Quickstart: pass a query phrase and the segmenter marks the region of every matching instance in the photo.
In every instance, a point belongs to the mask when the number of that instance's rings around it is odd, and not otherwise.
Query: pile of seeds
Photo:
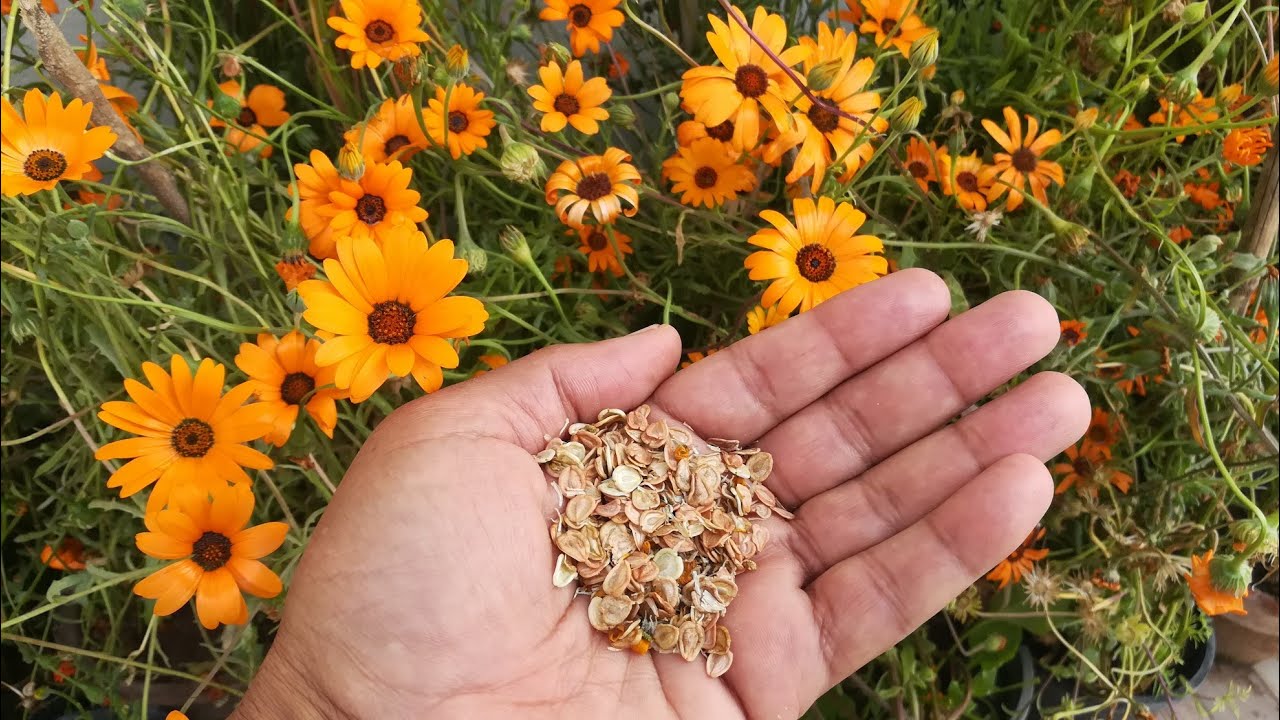
[[[550,526],[551,539],[560,551],[552,581],[559,588],[578,580],[578,593],[589,596],[588,618],[591,626],[606,634],[611,647],[639,652],[678,653],[689,662],[706,653],[706,673],[717,678],[731,666],[730,633],[721,621],[737,592],[736,575],[756,568],[753,558],[769,540],[768,530],[751,518],[792,517],[764,484],[772,469],[772,455],[756,449],[741,449],[736,442],[715,440],[710,452],[696,453],[689,430],[651,417],[648,405],[628,411],[605,409],[594,424],[570,424],[567,441],[556,437],[535,458],[546,467],[563,499],[560,513]]]

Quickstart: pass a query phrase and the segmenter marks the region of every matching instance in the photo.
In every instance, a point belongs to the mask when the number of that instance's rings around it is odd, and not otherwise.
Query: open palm
[[[1088,401],[1080,387],[1066,376],[1043,372],[954,423],[948,422],[1049,352],[1059,338],[1055,312],[1031,293],[1008,293],[944,323],[951,302],[945,283],[930,273],[910,269],[858,288],[672,375],[681,346],[676,331],[661,326],[597,344],[551,347],[494,372],[411,403],[386,420],[361,450],[315,532],[293,579],[280,635],[240,711],[240,717],[483,718],[787,718],[800,716],[817,696],[910,632],[1019,544],[1048,506],[1053,486],[1042,462],[1072,443],[1088,425]],[[701,435],[756,443],[776,458],[770,487],[797,516],[790,522],[768,519],[771,542],[757,559],[759,570],[738,577],[740,592],[724,621],[733,634],[734,665],[717,680],[677,656],[612,651],[586,620],[586,599],[550,584],[555,555],[547,531],[556,498],[532,456],[569,421],[590,421],[605,407],[631,408],[645,402]]]

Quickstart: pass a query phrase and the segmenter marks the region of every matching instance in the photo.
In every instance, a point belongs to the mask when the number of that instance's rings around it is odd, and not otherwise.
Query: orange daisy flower
[[[77,199],[80,204],[96,204],[108,210],[116,210],[122,207],[124,200],[123,196],[115,192],[101,193],[85,188],[77,190]],[[88,173],[81,179],[86,182],[100,183],[104,178],[103,172],[92,164]]]
[[[1262,162],[1268,149],[1273,145],[1270,133],[1266,127],[1255,127],[1253,128],[1237,128],[1228,133],[1223,143],[1223,158],[1229,162],[1246,167],[1254,166]]]
[[[1112,180],[1121,191],[1124,196],[1128,198],[1135,197],[1141,184],[1141,178],[1126,169],[1121,169],[1115,175]]]
[[[314,359],[321,345],[319,340],[307,338],[295,329],[279,339],[268,333],[258,334],[257,343],[243,343],[235,360],[236,366],[247,375],[256,398],[271,408],[270,419],[272,430],[264,437],[265,441],[281,448],[287,441],[295,425],[299,411],[303,407],[325,435],[332,439],[337,419],[336,400],[345,397],[347,392],[333,387],[335,370],[331,367],[320,368]]]
[[[1168,233],[1169,240],[1176,244],[1181,244],[1192,237],[1192,233],[1184,224],[1170,229]]]
[[[723,21],[713,15],[708,15],[713,30],[706,37],[722,66],[700,66],[684,72],[680,96],[695,119],[709,127],[731,120],[734,126],[733,143],[738,150],[751,151],[759,141],[762,132],[760,112],[762,107],[781,127],[788,127],[788,105],[794,88],[786,74],[745,31],[736,20]],[[781,15],[768,13],[763,7],[757,7],[751,24],[752,30],[771,51],[789,67],[803,59],[808,52],[803,46],[784,49],[787,39],[787,26]],[[742,11],[735,7],[732,11],[743,19]]]
[[[1049,550],[1045,548],[1032,548],[1031,546],[1043,538],[1046,533],[1045,528],[1040,528],[1031,532],[1021,545],[986,575],[986,579],[1000,583],[998,587],[1003,590],[1010,582],[1017,583],[1021,581],[1023,575],[1028,572],[1034,567],[1034,563],[1043,559],[1049,554]]]
[[[1269,322],[1269,318],[1265,309],[1260,307],[1253,318],[1258,326],[1250,331],[1249,336],[1252,341],[1257,344],[1266,344],[1268,336]]]
[[[1147,380],[1147,376],[1143,374],[1138,374],[1132,377],[1126,377],[1117,379],[1116,383],[1118,388],[1127,395],[1136,395],[1144,398],[1147,394],[1146,384]]]
[[[82,34],[78,36],[80,41],[86,44],[85,50],[74,52],[90,72],[93,78],[101,82],[108,82],[112,77],[104,59],[98,54],[96,46],[88,36]]]
[[[404,2],[400,0],[340,0],[343,16],[330,16],[326,23],[341,34],[335,40],[336,47],[351,51],[351,68],[376,68],[385,60],[393,63],[406,57],[416,57],[421,53],[418,44],[429,41],[429,36],[421,30],[421,6],[416,2]]]
[[[984,211],[987,206],[986,194],[990,191],[995,172],[993,168],[984,164],[975,152],[968,156],[952,158],[944,152],[938,157],[941,173],[938,179],[943,195],[955,197],[958,205],[965,210],[972,212]]]
[[[845,22],[851,23],[856,25],[861,22],[864,16],[864,11],[860,0],[844,0],[845,8],[835,11],[835,19]]]
[[[749,334],[753,335],[782,322],[788,318],[788,314],[781,311],[778,305],[767,307],[761,306],[754,307],[746,316]]]
[[[907,154],[905,165],[906,169],[923,192],[928,193],[931,182],[937,181],[947,153],[946,148],[940,148],[932,143],[926,143],[913,136],[908,141],[906,150]]]
[[[1053,474],[1064,476],[1055,488],[1055,494],[1062,494],[1072,487],[1077,487],[1091,496],[1096,495],[1098,486],[1103,483],[1109,483],[1117,488],[1122,493],[1127,494],[1134,481],[1131,475],[1105,465],[1105,459],[1090,450],[1088,445],[1071,445],[1064,452],[1069,462],[1056,464],[1052,468]]]
[[[1221,590],[1213,585],[1210,566],[1214,556],[1214,550],[1209,550],[1201,556],[1193,555],[1191,559],[1192,565],[1191,573],[1184,575],[1197,606],[1207,615],[1236,614],[1243,615],[1247,614],[1243,606],[1243,598],[1249,595],[1247,588],[1241,596],[1237,596],[1227,591]]]
[[[284,281],[287,292],[292,292],[300,283],[313,277],[316,273],[316,266],[307,260],[300,251],[287,252],[275,265],[275,269],[279,277]]]
[[[544,0],[546,6],[539,12],[539,18],[545,21],[566,21],[570,36],[570,49],[575,57],[581,57],[588,51],[594,53],[599,52],[600,42],[611,42],[614,29],[621,26],[624,21],[624,14],[616,9],[621,0]]]
[[[994,184],[986,197],[991,201],[1008,191],[1007,209],[1014,210],[1022,204],[1024,183],[1029,185],[1035,198],[1042,203],[1047,203],[1046,188],[1052,181],[1060,185],[1064,183],[1063,170],[1058,163],[1040,159],[1046,151],[1061,141],[1061,132],[1055,129],[1047,130],[1038,136],[1039,122],[1028,114],[1026,136],[1022,135],[1021,121],[1013,108],[1006,106],[1003,113],[1008,129],[1008,134],[992,121],[983,118],[982,124],[987,131],[1006,152],[995,154],[994,168],[1001,182]]]
[[[779,212],[772,210],[761,211],[760,217],[774,226],[757,231],[747,242],[765,249],[751,254],[743,261],[751,280],[773,280],[760,301],[765,307],[778,305],[782,314],[789,314],[798,307],[804,312],[845,290],[873,280],[887,273],[887,260],[877,253],[883,252],[883,243],[875,236],[855,234],[865,220],[865,214],[844,202],[838,204],[829,197],[823,196],[816,199],[800,198],[793,201],[794,224]]]
[[[405,160],[428,146],[428,140],[414,110],[412,98],[407,94],[394,99],[388,99],[383,102],[374,116],[366,123],[358,124],[344,134],[344,140],[360,149],[362,156],[375,162],[383,163],[395,160]]]
[[[349,180],[342,177],[321,151],[311,151],[311,166],[301,164],[295,165],[301,199],[302,227],[312,240],[312,254],[322,258],[333,257],[332,238],[347,236],[370,237],[383,242],[388,235],[398,234],[403,226],[413,230],[414,225],[427,219],[427,211],[419,207],[420,193],[409,188],[413,171],[397,161],[385,163],[368,162],[359,180]],[[313,227],[320,225],[328,231],[325,246],[317,247],[317,238],[325,233],[312,234],[308,227],[310,214]],[[312,193],[329,188],[323,197]]]
[[[51,189],[61,180],[80,180],[92,171],[92,161],[101,158],[117,137],[109,128],[97,127],[86,130],[93,107],[76,98],[64,106],[61,98],[56,92],[47,97],[38,90],[32,89],[24,95],[21,115],[6,97],[0,101],[0,114],[4,117],[0,136],[3,140],[2,161],[0,168],[0,191],[4,196],[14,197]]]
[[[707,136],[695,141],[689,146],[678,147],[675,154],[662,163],[662,176],[673,184],[672,191],[679,194],[682,203],[696,207],[700,205],[711,208],[737,198],[739,193],[744,193],[754,189],[756,182],[755,174],[746,166],[738,162],[739,153],[730,146]]]
[[[1198,181],[1189,181],[1184,184],[1184,192],[1192,202],[1207,210],[1213,210],[1223,206],[1224,202],[1219,193],[1220,184],[1216,181],[1209,182],[1211,176],[1208,169],[1202,167],[1197,170]]]
[[[572,227],[582,227],[585,214],[589,209],[600,224],[611,224],[620,213],[628,217],[634,216],[638,209],[638,193],[631,183],[640,182],[640,173],[628,162],[632,156],[617,148],[609,147],[604,154],[563,161],[548,179],[545,189],[546,203],[555,205],[560,221]]]
[[[573,60],[563,69],[555,62],[540,67],[538,71],[542,84],[530,87],[527,92],[533,99],[533,108],[543,113],[540,125],[542,132],[559,132],[569,125],[589,136],[599,132],[598,122],[608,119],[610,113],[601,106],[613,93],[604,78],[585,79],[581,61]]]
[[[265,143],[263,139],[267,134],[265,128],[276,127],[286,122],[290,116],[285,110],[285,97],[282,90],[272,85],[260,84],[254,87],[247,96],[243,96],[241,85],[235,81],[225,81],[218,86],[221,92],[239,100],[241,108],[231,128],[226,132],[226,142],[233,150],[243,153],[259,150],[260,157],[269,157],[273,151],[272,146]],[[209,122],[212,127],[219,128],[227,125],[217,117],[211,117]],[[211,109],[214,103],[210,99],[207,104]]]
[[[57,570],[72,571],[78,571],[86,569],[84,546],[79,539],[67,536],[61,540],[56,553],[50,545],[45,545],[40,554],[40,563]]]
[[[320,368],[334,367],[334,384],[341,389],[349,389],[352,402],[364,402],[392,375],[403,377],[410,374],[424,391],[433,392],[443,385],[442,368],[456,368],[460,360],[450,339],[466,338],[481,331],[489,314],[475,297],[447,296],[467,274],[467,261],[454,258],[454,244],[442,239],[428,247],[419,233],[403,227],[376,244],[369,236],[345,236],[337,243],[337,258],[324,261],[327,280],[308,280],[297,289],[306,307],[302,317],[328,335],[313,359]]]
[[[439,146],[447,146],[451,156],[455,160],[478,149],[487,147],[486,137],[496,124],[493,112],[479,108],[485,94],[458,82],[450,89],[437,86],[435,98],[428,102],[428,107],[424,112],[424,119],[431,142]]]
[[[873,34],[877,47],[883,47],[891,43],[904,57],[909,55],[912,43],[932,30],[912,11],[919,5],[918,0],[862,0],[864,19],[858,29],[864,34]]]
[[[620,256],[633,254],[631,237],[613,228],[598,226],[584,226],[576,229],[582,244],[578,250],[588,257],[588,269],[592,272],[611,272],[616,278],[625,275]],[[610,231],[617,248],[616,253],[609,237]],[[575,230],[569,230],[571,235]]]
[[[1060,330],[1061,342],[1070,347],[1074,347],[1087,338],[1086,324],[1078,320],[1065,320],[1060,322]]]
[[[1119,439],[1120,429],[1120,424],[1112,415],[1102,408],[1094,407],[1092,414],[1091,421],[1083,441],[1086,452],[1091,455],[1096,455],[1106,460],[1112,459],[1112,449]]]
[[[121,497],[128,497],[155,483],[147,504],[149,514],[165,507],[174,488],[189,485],[205,490],[215,489],[226,482],[248,484],[252,478],[241,468],[268,469],[274,465],[268,456],[243,444],[263,437],[271,428],[268,418],[269,407],[260,403],[244,405],[252,393],[252,386],[242,383],[223,395],[225,367],[206,357],[193,374],[182,356],[173,355],[169,373],[155,363],[143,362],[142,370],[150,386],[128,377],[123,386],[132,401],[109,401],[102,404],[99,417],[104,423],[138,436],[106,444],[95,453],[96,460],[132,458],[108,479],[108,488],[120,488]]]
[[[178,610],[195,594],[197,616],[205,629],[215,629],[221,624],[244,624],[249,614],[241,591],[263,598],[274,598],[282,589],[281,580],[259,560],[280,547],[289,528],[284,522],[271,522],[245,528],[252,515],[255,502],[252,491],[244,484],[206,489],[186,486],[175,489],[172,508],[146,514],[145,522],[148,531],[136,535],[136,546],[149,557],[176,561],[161,568],[136,584],[132,591],[143,598],[158,600],[152,612],[157,616],[167,616]]]
[[[1158,98],[1160,109],[1150,115],[1148,119],[1152,126],[1163,126],[1182,127],[1212,123],[1221,117],[1216,109],[1214,98],[1206,98],[1197,90],[1195,99],[1186,105],[1173,104],[1166,98]],[[1182,134],[1175,137],[1176,142],[1181,143],[1187,135]]]
[[[1264,80],[1273,92],[1280,87],[1280,65],[1277,64],[1280,59],[1280,55],[1273,54],[1270,59],[1266,62],[1262,73]]]

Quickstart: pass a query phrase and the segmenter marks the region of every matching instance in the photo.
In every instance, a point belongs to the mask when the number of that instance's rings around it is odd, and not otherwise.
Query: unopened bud
[[[843,63],[842,58],[834,58],[814,66],[807,75],[807,83],[809,88],[814,91],[821,91],[829,89],[836,80]]]
[[[1163,19],[1167,22],[1174,23],[1181,20],[1186,10],[1186,4],[1184,0],[1169,0],[1161,11]]]
[[[485,251],[472,241],[459,241],[456,247],[456,256],[468,263],[467,274],[474,276],[483,275],[487,268],[488,256]]]
[[[1189,72],[1192,68],[1186,68],[1174,75],[1167,85],[1165,94],[1171,102],[1180,105],[1186,105],[1195,100],[1199,88],[1195,72]]]
[[[364,159],[361,153],[352,143],[348,142],[341,149],[338,154],[337,168],[340,176],[351,181],[357,181],[363,176],[365,169]]]
[[[1247,590],[1252,579],[1252,568],[1245,557],[1225,555],[1214,557],[1210,562],[1210,575],[1211,585],[1217,590],[1228,593],[1236,597],[1242,597]]]
[[[957,89],[950,94],[950,103],[955,106],[959,106],[963,105],[966,99],[966,93],[961,89]]]
[[[515,182],[523,183],[540,180],[545,172],[545,165],[537,149],[529,144],[518,142],[507,142],[504,147],[499,163],[503,176]]]
[[[470,71],[470,63],[467,51],[458,44],[454,44],[446,53],[446,70],[450,79],[454,82],[460,81],[466,77]]]
[[[890,126],[895,132],[903,134],[911,132],[918,126],[921,114],[924,108],[924,103],[917,97],[910,97],[905,100],[895,109],[890,118]]]
[[[678,94],[671,92],[662,95],[662,102],[664,110],[669,114],[675,111],[681,104],[681,100]]]
[[[609,108],[610,118],[618,127],[625,129],[632,129],[635,125],[636,115],[628,103],[621,102],[611,104]]]
[[[1207,2],[1201,1],[1192,3],[1186,6],[1181,15],[1181,19],[1184,23],[1191,24],[1196,24],[1201,22],[1205,18],[1207,10]]]
[[[1087,130],[1095,125],[1099,115],[1099,109],[1096,107],[1090,107],[1076,113],[1074,120],[1075,127],[1079,130]]]
[[[1278,59],[1280,55],[1273,54],[1270,59],[1264,66],[1260,72],[1260,81],[1259,86],[1269,95],[1276,95],[1280,90],[1280,64],[1278,64]]]
[[[232,54],[228,53],[222,55],[220,69],[223,76],[229,79],[239,77],[242,71],[241,65],[237,57]]]
[[[559,43],[552,42],[545,45],[544,59],[548,62],[556,62],[562,66],[566,66],[572,61],[573,57],[569,50]]]
[[[524,235],[516,226],[507,225],[499,234],[499,241],[504,250],[518,262],[527,265],[533,265],[533,258]]]
[[[1256,547],[1256,552],[1264,554],[1270,554],[1275,552],[1277,537],[1276,528],[1271,526],[1268,522],[1256,517],[1250,517],[1230,523],[1230,533],[1233,540],[1244,548]]]
[[[518,42],[529,41],[532,37],[532,28],[527,24],[523,23],[519,23],[511,28],[510,33],[511,39]]]
[[[933,65],[937,62],[939,55],[939,33],[935,29],[916,39],[911,45],[908,55],[909,63],[914,69],[921,70]]]
[[[426,75],[426,60],[424,56],[406,56],[395,62],[392,67],[393,75],[403,88],[408,89],[414,88],[421,84]]]

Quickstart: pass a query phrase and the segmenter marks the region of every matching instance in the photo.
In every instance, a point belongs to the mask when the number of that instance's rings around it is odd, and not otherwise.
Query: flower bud
[[[963,89],[957,89],[951,93],[949,100],[952,105],[957,106],[963,105],[966,99],[966,95]]]
[[[115,0],[114,5],[114,9],[118,11],[123,15],[134,21],[141,21],[145,19],[149,12],[149,8],[147,0]]]
[[[507,225],[499,234],[499,242],[505,251],[521,264],[533,265],[533,258],[524,235],[516,226]]]
[[[537,149],[529,144],[514,141],[506,143],[499,161],[500,168],[504,176],[509,180],[520,183],[524,183],[541,180],[546,170],[545,165]]]
[[[240,76],[242,71],[242,67],[236,56],[230,53],[222,54],[220,68],[222,74],[225,78],[232,79]]]
[[[1076,113],[1074,120],[1075,127],[1079,130],[1087,130],[1095,125],[1099,115],[1099,109],[1096,107],[1090,107]]]
[[[1250,517],[1230,523],[1230,532],[1232,539],[1237,543],[1247,548],[1257,545],[1257,551],[1266,554],[1273,553],[1276,546],[1276,529],[1270,526],[1267,522],[1255,517]]]
[[[511,28],[510,33],[511,39],[517,42],[524,42],[532,39],[532,28],[527,24],[523,23],[519,23]]]
[[[1189,24],[1197,24],[1204,20],[1207,10],[1207,2],[1203,0],[1189,4],[1182,11],[1181,18],[1182,22]]]
[[[1264,90],[1267,95],[1276,95],[1280,90],[1280,64],[1278,64],[1278,59],[1280,55],[1273,54],[1269,61],[1266,63],[1260,72],[1259,87]]]
[[[392,67],[393,75],[403,88],[407,89],[414,88],[421,84],[426,75],[427,70],[425,56],[410,56],[402,58],[394,63]]]
[[[364,159],[361,153],[352,143],[348,142],[341,149],[338,154],[337,168],[340,176],[347,180],[357,181],[363,176],[365,169]]]
[[[544,60],[548,62],[556,62],[562,66],[566,66],[572,61],[573,57],[567,48],[558,43],[552,42],[545,45]]]
[[[1193,69],[1189,67],[1173,75],[1167,86],[1165,94],[1171,102],[1180,105],[1186,105],[1195,100],[1198,89],[1198,84],[1195,72],[1188,72]]]
[[[913,131],[918,125],[925,104],[917,97],[910,97],[905,100],[895,109],[890,118],[890,127],[897,133],[903,134]]]
[[[829,89],[836,80],[844,60],[840,58],[834,58],[814,66],[807,75],[807,85],[811,90],[820,92]]]
[[[474,276],[483,275],[487,268],[488,258],[487,253],[475,243],[469,240],[459,241],[456,247],[456,256],[467,262],[468,266],[467,274]]]
[[[225,118],[230,118],[235,119],[241,111],[241,102],[239,98],[218,90],[213,100],[213,109],[216,115]]]
[[[1246,558],[1239,556],[1222,555],[1214,557],[1210,562],[1210,575],[1211,585],[1217,590],[1229,593],[1234,596],[1241,597],[1247,592],[1249,585],[1252,580],[1252,569]]]
[[[636,115],[629,104],[622,102],[617,102],[610,105],[608,110],[610,115],[610,119],[619,127],[623,129],[632,129],[635,125]]]
[[[1181,20],[1186,10],[1186,4],[1184,0],[1169,0],[1162,10],[1162,16],[1165,21],[1171,23],[1175,23]]]
[[[445,65],[448,76],[452,82],[458,82],[465,78],[470,71],[470,63],[467,51],[458,44],[453,44],[446,53],[446,61]]]
[[[939,33],[935,29],[918,38],[912,43],[908,54],[909,64],[917,70],[922,70],[937,63],[939,55]]]
[[[669,114],[674,112],[681,104],[681,100],[678,94],[671,92],[662,95],[662,102],[664,110]]]

